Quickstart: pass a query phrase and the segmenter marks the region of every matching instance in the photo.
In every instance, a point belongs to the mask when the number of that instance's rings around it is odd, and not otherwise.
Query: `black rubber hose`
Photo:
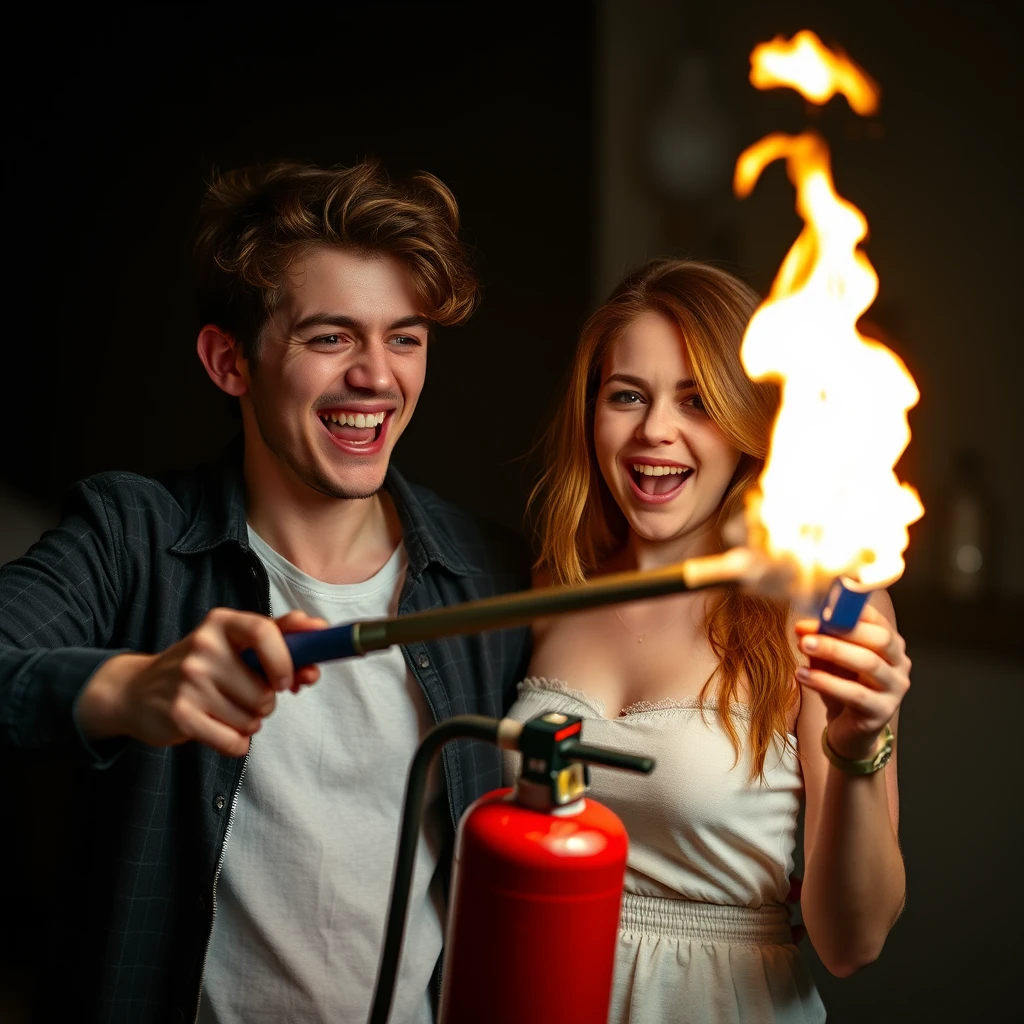
[[[464,715],[450,718],[431,729],[420,743],[409,770],[387,922],[369,1024],[386,1024],[390,1013],[400,959],[429,768],[438,750],[452,740],[464,738],[477,739],[496,744],[500,720],[482,716]]]

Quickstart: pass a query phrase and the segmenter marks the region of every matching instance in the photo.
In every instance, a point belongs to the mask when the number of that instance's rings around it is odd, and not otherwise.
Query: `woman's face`
[[[595,411],[594,436],[597,458],[604,480],[635,534],[647,541],[693,540],[686,545],[688,555],[714,550],[716,514],[742,453],[725,440],[705,410],[693,379],[680,329],[662,315],[651,312],[633,322],[611,346],[603,365]]]

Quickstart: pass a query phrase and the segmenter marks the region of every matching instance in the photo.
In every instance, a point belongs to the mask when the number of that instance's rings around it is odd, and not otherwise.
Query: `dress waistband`
[[[660,937],[693,939],[708,942],[766,945],[791,945],[793,941],[786,908],[775,903],[756,908],[712,904],[680,899],[643,896],[625,892],[623,896],[619,931]]]

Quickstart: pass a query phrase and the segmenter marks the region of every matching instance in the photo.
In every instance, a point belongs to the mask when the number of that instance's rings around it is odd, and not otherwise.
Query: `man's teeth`
[[[685,467],[662,465],[655,466],[644,464],[633,464],[633,470],[638,473],[648,476],[679,475],[690,471]]]
[[[364,428],[380,426],[387,414],[382,411],[374,414],[361,414],[331,413],[321,414],[322,419],[344,426]]]

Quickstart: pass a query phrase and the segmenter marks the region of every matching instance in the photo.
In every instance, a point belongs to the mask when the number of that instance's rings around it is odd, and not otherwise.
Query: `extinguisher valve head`
[[[547,712],[528,720],[519,734],[517,745],[522,755],[522,765],[516,785],[516,796],[519,801],[537,809],[566,806],[580,800],[589,786],[589,763],[646,773],[654,769],[654,759],[626,755],[610,749],[581,744],[582,721],[580,717],[554,712]]]

